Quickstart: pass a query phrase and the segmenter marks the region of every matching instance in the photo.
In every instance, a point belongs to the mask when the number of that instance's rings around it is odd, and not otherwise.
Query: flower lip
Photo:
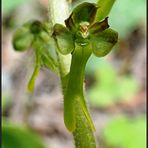
[[[83,32],[83,33],[88,31],[88,28],[90,23],[88,22],[81,22],[80,25],[80,31]]]
[[[89,22],[81,22],[80,25],[79,29],[82,37],[85,38],[87,38],[89,34],[89,30],[88,32],[89,26]]]

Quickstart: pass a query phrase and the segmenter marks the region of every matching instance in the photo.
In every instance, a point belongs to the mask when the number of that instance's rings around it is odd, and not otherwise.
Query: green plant
[[[95,83],[90,89],[88,93],[90,99],[90,103],[95,106],[104,107],[111,105],[112,105],[117,102],[126,101],[128,100],[126,99],[130,99],[137,93],[138,89],[138,84],[136,80],[130,76],[123,76],[117,77],[117,74],[115,68],[109,63],[104,61],[102,64],[100,63],[99,69],[94,72],[95,76],[94,74],[96,80]],[[100,98],[102,99],[99,99]]]
[[[120,35],[120,38],[125,39],[131,32],[132,31],[138,26],[144,24],[145,27],[146,23],[146,1],[144,0],[135,0],[131,1],[127,0],[121,1],[123,0],[119,1],[121,0],[115,2],[114,8],[110,14],[110,25],[117,30]],[[128,15],[124,15],[127,13],[128,11]],[[118,13],[119,15],[120,13],[120,18],[119,17]],[[119,18],[119,21],[116,20],[118,20]],[[120,21],[121,20],[123,21]]]
[[[103,130],[103,136],[105,144],[108,145],[106,148],[111,147],[116,148],[114,147],[132,148],[146,148],[146,118],[142,116],[135,119],[130,119],[129,117],[125,116],[121,116],[119,117],[115,117],[109,121]]]
[[[24,148],[45,148],[45,147],[44,143],[43,143],[41,138],[35,133],[29,129],[25,127],[19,127],[18,125],[14,124],[9,121],[3,119],[2,126],[2,147],[5,148],[17,148],[15,147]]]
[[[59,1],[55,0],[53,1],[49,1],[49,13],[51,20],[49,23],[45,22],[35,21],[31,21],[26,23],[19,29],[18,29],[14,35],[13,41],[13,45],[16,51],[24,51],[30,47],[34,49],[36,60],[36,65],[34,71],[30,80],[28,84],[28,90],[32,92],[34,88],[35,81],[39,72],[41,66],[45,66],[49,68],[55,72],[61,79],[61,84],[63,92],[64,98],[64,121],[66,126],[69,131],[73,133],[75,141],[76,148],[95,148],[96,146],[95,139],[93,133],[95,129],[86,105],[84,97],[83,86],[85,68],[87,61],[92,53],[98,57],[102,57],[108,54],[117,41],[119,35],[115,31],[109,28],[108,21],[108,14],[115,0],[107,0],[105,4],[102,0],[100,0],[97,4],[85,2],[81,4],[74,8],[68,19],[64,18],[68,7],[68,3],[64,0]],[[62,5],[64,9],[62,13],[64,16],[61,15]],[[65,19],[65,26],[64,26],[63,22]]]

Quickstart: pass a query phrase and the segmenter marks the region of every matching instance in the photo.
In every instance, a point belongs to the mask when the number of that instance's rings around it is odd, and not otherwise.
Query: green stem
[[[90,49],[91,49],[89,45],[90,45],[89,42],[87,46],[83,46],[79,45],[76,43],[74,52],[72,54],[72,61],[70,70],[69,79],[67,84],[67,88],[66,92],[64,96],[64,119],[66,127],[71,131],[74,131],[76,124],[76,111],[77,113],[76,107],[77,101],[75,100],[79,100],[81,107],[89,123],[89,124],[93,131],[94,129],[94,127],[86,105],[83,92],[83,84],[85,72],[85,69],[86,63],[92,52]]]
[[[76,129],[73,133],[75,144],[76,148],[96,148],[96,143],[92,130],[89,125],[88,120],[87,120],[81,107],[79,106],[81,106],[79,101],[77,99],[76,106],[76,111],[77,109],[76,115],[77,113],[76,118]]]
[[[65,123],[67,127],[70,131],[73,131],[73,134],[75,141],[76,148],[96,148],[95,139],[93,133],[94,127],[89,114],[87,108],[84,98],[83,90],[83,86],[85,70],[86,63],[91,54],[91,52],[89,46],[83,47],[76,45],[75,48],[74,52],[72,54],[72,61],[70,71],[69,79],[66,93],[64,97],[64,113]],[[74,131],[72,130],[75,129]]]
[[[88,58],[89,58],[90,54],[88,52],[88,56],[81,56],[84,54],[82,54],[84,50],[80,50],[81,54],[80,52],[79,54],[77,49],[72,55],[72,63],[71,60],[71,56],[70,54],[65,56],[61,55],[57,50],[57,54],[59,62],[59,68],[61,81],[64,97],[64,112],[66,112],[67,117],[67,113],[72,111],[73,113],[69,115],[74,115],[74,118],[71,119],[75,121],[70,121],[69,126],[71,126],[75,129],[73,132],[75,143],[76,148],[96,148],[95,139],[93,133],[93,131],[90,125],[88,118],[84,110],[84,107],[87,111],[86,105],[84,99],[83,90],[83,86],[85,67],[86,63]],[[67,16],[68,4],[65,0],[49,0],[49,15],[53,25],[56,23],[59,23],[64,24],[64,20],[69,17]],[[68,110],[67,106],[72,106],[71,110]],[[61,10],[61,5],[65,9]],[[74,105],[74,109],[73,106],[73,104]],[[70,65],[71,62],[71,67]]]
[[[49,0],[49,10],[48,8],[49,21],[50,19],[53,26],[54,26],[55,22],[56,23],[64,24],[64,19],[68,17],[68,4],[66,0]],[[59,66],[59,70],[61,82],[63,93],[63,95],[66,88],[67,80],[67,78],[68,74],[70,70],[71,57],[70,53],[69,55],[63,55],[57,51],[57,55]]]
[[[76,99],[79,99],[83,97],[83,83],[84,77],[85,63],[86,63],[82,58],[83,55],[82,54],[83,50],[78,50],[80,49],[75,48],[74,53],[72,55],[72,59],[70,71],[69,78],[67,85],[67,88],[64,97],[64,119],[66,127],[71,131],[73,131],[75,129],[76,121],[75,115],[76,113],[75,104]]]

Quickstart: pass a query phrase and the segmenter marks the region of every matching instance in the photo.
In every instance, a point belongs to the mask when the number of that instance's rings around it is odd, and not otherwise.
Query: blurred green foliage
[[[122,101],[131,98],[136,93],[138,89],[138,85],[137,83],[132,77],[128,76],[118,76],[116,71],[114,67],[113,69],[113,66],[107,62],[104,61],[102,65],[100,63],[100,68],[95,71],[95,75],[94,75],[96,80],[94,85],[90,89],[88,94],[90,99],[90,103],[95,106],[106,107],[106,106],[114,104],[116,102]]]
[[[120,38],[126,38],[126,37],[136,26],[147,22],[144,22],[146,18],[146,1],[144,0],[116,0],[116,1],[111,12],[109,16],[109,23],[112,28],[117,30],[118,33]]]
[[[104,141],[105,139],[106,148],[111,148],[109,147],[115,148],[119,147],[126,148],[146,148],[146,119],[145,117],[141,117],[134,119],[129,119],[129,118],[125,116],[121,116],[119,117],[115,117],[110,121],[108,122],[103,131]]]
[[[22,4],[27,2],[28,1],[30,0],[24,0],[26,1],[22,0],[2,0],[2,11],[4,14],[8,14],[12,12],[10,11],[12,11],[17,7]]]
[[[2,113],[3,112],[7,109],[7,107],[11,105],[12,101],[10,95],[8,93],[4,93],[3,91],[2,98],[2,107],[1,105],[2,109]]]
[[[20,127],[14,124],[7,121],[3,121],[2,124],[2,147],[5,148],[45,148],[45,145],[44,144],[38,135],[33,132],[30,130],[26,128]]]

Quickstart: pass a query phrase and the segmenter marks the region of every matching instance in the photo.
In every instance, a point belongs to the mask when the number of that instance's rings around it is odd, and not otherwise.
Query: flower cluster
[[[96,16],[97,10],[100,8],[95,4],[86,2],[79,5],[74,9],[69,18],[65,20],[66,27],[63,25],[59,24],[55,24],[54,29],[53,36],[55,39],[57,43],[59,51],[63,54],[67,54],[72,53],[75,48],[75,44],[80,44],[78,45],[84,46],[88,43],[92,44],[91,45],[92,51],[96,56],[100,57],[104,56],[110,52],[113,46],[114,46],[118,39],[118,33],[115,31],[109,28],[108,21],[108,17],[105,18],[100,22],[96,20]]]

